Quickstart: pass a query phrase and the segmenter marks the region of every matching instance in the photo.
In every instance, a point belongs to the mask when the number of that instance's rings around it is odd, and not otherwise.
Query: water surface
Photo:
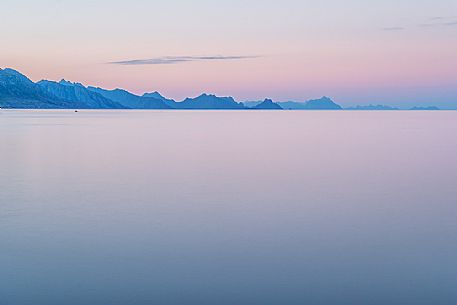
[[[8,305],[85,305],[89,304],[234,305],[302,304],[343,305],[353,304],[398,305],[455,305],[457,297],[457,112],[423,112],[401,111],[384,112],[254,111],[50,111],[28,111],[0,110],[0,303]]]

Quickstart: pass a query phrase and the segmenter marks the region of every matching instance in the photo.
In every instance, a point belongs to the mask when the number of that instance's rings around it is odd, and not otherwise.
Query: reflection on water
[[[457,112],[377,112],[137,111],[2,111],[0,115],[0,302],[9,305],[164,304],[266,305],[271,304],[373,304],[386,305],[455,304],[457,297],[457,136]]]

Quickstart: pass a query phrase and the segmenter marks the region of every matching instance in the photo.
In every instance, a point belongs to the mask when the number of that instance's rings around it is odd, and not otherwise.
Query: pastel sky
[[[239,100],[256,100],[269,97],[279,101],[308,99],[326,95],[345,105],[376,103],[390,104],[413,103],[457,103],[457,0],[385,0],[381,1],[345,0],[274,0],[189,1],[113,0],[1,0],[0,55],[0,67],[12,67],[34,79],[65,79],[108,88],[120,87],[138,93],[158,90],[165,95],[177,99],[205,92],[233,96]]]

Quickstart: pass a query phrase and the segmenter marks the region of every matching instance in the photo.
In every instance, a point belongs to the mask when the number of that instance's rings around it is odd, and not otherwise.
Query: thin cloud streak
[[[402,31],[406,29],[403,27],[386,27],[381,30],[386,31]]]
[[[428,19],[432,21],[443,20],[447,18],[440,16],[435,16],[437,17],[432,17]]]
[[[253,59],[261,56],[224,56],[216,55],[214,56],[168,56],[145,59],[127,60],[123,61],[109,62],[109,64],[122,65],[153,65],[176,64],[189,62],[204,61],[213,61],[234,60]]]
[[[432,21],[430,22],[420,24],[421,27],[434,27],[453,26],[457,26],[457,18],[455,17],[434,17],[427,20]]]

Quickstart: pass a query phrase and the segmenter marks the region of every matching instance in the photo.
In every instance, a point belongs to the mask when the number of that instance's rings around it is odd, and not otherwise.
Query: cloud
[[[124,65],[155,65],[172,64],[176,64],[188,62],[203,61],[213,61],[234,60],[238,60],[258,58],[260,56],[226,56],[216,55],[214,56],[169,56],[159,57],[147,59],[140,59],[120,61],[113,62],[109,62],[109,64]]]
[[[433,17],[429,18],[429,20],[434,21],[441,20],[445,19],[445,17],[439,16],[435,16],[437,17]]]
[[[422,27],[434,27],[453,26],[457,26],[457,18],[455,17],[431,17],[433,18],[429,18],[426,23],[423,23],[419,25]]]
[[[381,30],[386,31],[402,31],[406,29],[403,27],[386,27]]]

